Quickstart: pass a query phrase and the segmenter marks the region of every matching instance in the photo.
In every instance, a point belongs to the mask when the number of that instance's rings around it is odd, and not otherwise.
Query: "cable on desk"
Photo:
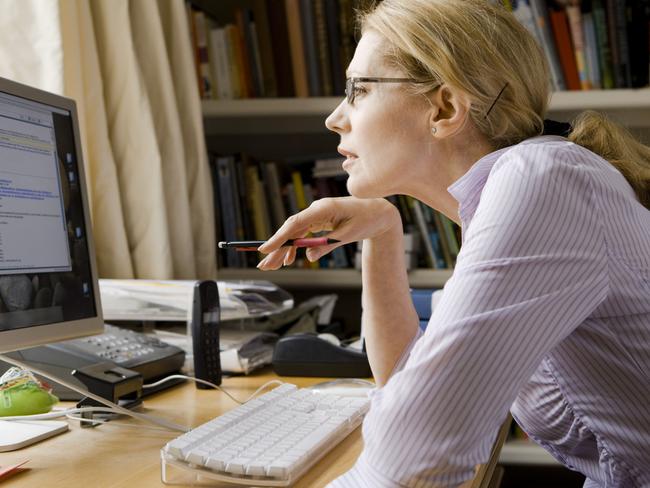
[[[285,383],[279,380],[271,380],[260,387],[251,395],[245,400],[241,401],[233,396],[228,391],[221,387],[205,380],[200,379],[184,375],[171,375],[163,379],[153,383],[143,385],[143,389],[156,387],[157,386],[173,379],[185,379],[209,386],[222,392],[235,402],[239,404],[244,404],[256,397],[258,394],[269,386],[275,384],[281,385]]]

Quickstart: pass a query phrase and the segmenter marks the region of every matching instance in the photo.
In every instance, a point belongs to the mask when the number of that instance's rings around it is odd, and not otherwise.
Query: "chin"
[[[352,177],[349,177],[346,184],[347,189],[350,195],[357,198],[380,198],[385,196],[382,192],[378,192],[377,189],[371,187],[371,186],[359,181]]]

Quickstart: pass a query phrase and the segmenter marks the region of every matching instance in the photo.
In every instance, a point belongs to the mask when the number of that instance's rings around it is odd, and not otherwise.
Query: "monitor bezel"
[[[93,292],[96,316],[84,319],[32,326],[4,331],[0,330],[0,353],[12,351],[90,335],[101,334],[104,330],[104,326],[98,281],[93,234],[89,209],[84,161],[81,143],[76,104],[74,100],[35,88],[0,77],[0,92],[34,101],[69,111],[71,115],[82,203],[91,271]]]

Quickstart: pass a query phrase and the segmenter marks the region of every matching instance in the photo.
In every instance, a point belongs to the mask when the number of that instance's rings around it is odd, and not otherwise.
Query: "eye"
[[[367,89],[363,86],[359,84],[355,84],[354,87],[354,96],[357,97],[360,95],[363,95],[367,93]]]

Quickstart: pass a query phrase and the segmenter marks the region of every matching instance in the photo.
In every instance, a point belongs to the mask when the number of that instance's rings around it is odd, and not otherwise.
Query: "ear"
[[[443,83],[430,97],[431,105],[431,112],[429,120],[430,129],[435,128],[435,137],[440,138],[451,137],[462,129],[468,117],[471,104],[467,96],[460,91]]]

